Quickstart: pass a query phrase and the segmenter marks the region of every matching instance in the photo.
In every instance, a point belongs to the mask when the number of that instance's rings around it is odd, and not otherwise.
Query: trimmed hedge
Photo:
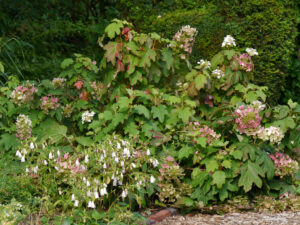
[[[222,0],[208,1],[201,0],[193,1],[187,0],[183,1],[173,0],[151,1],[153,0],[145,0],[141,1],[121,1],[120,9],[125,17],[133,22],[138,30],[145,32],[154,32],[162,33],[169,38],[182,26],[188,24],[198,29],[198,34],[194,49],[193,58],[193,62],[202,58],[209,58],[216,53],[220,46],[225,35],[230,34],[236,38],[240,46],[247,46],[255,48],[259,51],[259,56],[253,60],[256,66],[254,83],[261,85],[265,85],[269,87],[269,102],[274,104],[279,100],[281,93],[286,88],[286,74],[288,70],[290,60],[295,48],[295,40],[297,32],[297,5],[295,1],[291,0],[242,0],[220,1]]]

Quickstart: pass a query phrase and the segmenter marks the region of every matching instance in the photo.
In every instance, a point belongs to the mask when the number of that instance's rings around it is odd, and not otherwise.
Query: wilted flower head
[[[236,46],[235,40],[232,36],[228,35],[224,38],[223,44],[222,42],[222,47],[229,47]]]
[[[55,88],[60,87],[64,87],[66,79],[64,78],[54,78],[52,81],[52,83],[54,87]]]

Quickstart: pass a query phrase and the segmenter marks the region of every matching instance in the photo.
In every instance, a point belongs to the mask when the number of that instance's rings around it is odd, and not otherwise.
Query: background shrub
[[[182,26],[189,24],[198,29],[198,35],[195,43],[193,59],[194,62],[203,58],[209,58],[217,52],[223,38],[226,34],[230,34],[237,38],[239,44],[238,48],[242,46],[247,46],[259,49],[259,55],[255,60],[256,70],[254,82],[260,85],[265,85],[269,87],[270,103],[275,103],[280,99],[281,91],[285,90],[287,74],[291,59],[295,49],[295,43],[297,23],[297,2],[286,0],[266,0],[260,1],[256,0],[230,1],[178,1],[174,0],[154,1],[122,1],[123,16],[127,17],[132,20],[136,28],[144,32],[157,32],[162,33],[169,38]]]

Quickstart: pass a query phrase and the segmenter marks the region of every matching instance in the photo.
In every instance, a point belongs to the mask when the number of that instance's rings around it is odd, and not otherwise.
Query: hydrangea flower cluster
[[[173,40],[176,41],[176,46],[171,46],[174,47],[178,48],[181,50],[182,50],[188,54],[190,54],[192,53],[192,49],[197,33],[198,33],[196,28],[192,28],[188,25],[186,26],[184,26],[174,35]],[[185,55],[183,53],[180,58],[185,59]]]
[[[181,179],[184,178],[184,172],[182,168],[176,163],[173,157],[169,156],[168,156],[161,165],[161,168],[159,169],[160,175],[158,178],[159,182],[158,185],[161,189],[161,190],[158,195],[160,201],[165,202],[174,202],[181,196],[186,194],[190,192],[191,188],[192,187],[188,184],[182,182]]]
[[[262,101],[257,100],[255,102],[254,100],[251,104],[251,106],[259,110],[260,111],[264,110],[266,106],[266,105],[261,102]]]
[[[236,46],[235,40],[231,35],[227,35],[224,39],[222,43],[222,47],[229,47]]]
[[[221,137],[221,135],[216,133],[214,130],[205,125],[206,126],[201,127],[200,123],[198,122],[189,122],[189,125],[192,131],[198,132],[200,137],[205,137],[206,139],[207,144],[210,144],[217,140]]]
[[[210,61],[202,59],[198,62],[197,61],[198,66],[199,64],[201,68],[204,69],[210,69],[211,65]]]
[[[250,48],[246,48],[246,51],[248,54],[249,55],[252,57],[253,56],[258,55],[258,53],[256,49]]]
[[[246,107],[243,105],[236,109],[233,114],[236,117],[235,122],[237,126],[238,131],[242,134],[244,133],[248,136],[252,135],[256,135],[258,131],[259,131],[261,127],[261,123],[262,117],[260,117],[258,109],[250,106]]]
[[[13,102],[19,106],[25,103],[27,103],[33,100],[34,98],[34,92],[35,94],[38,90],[35,86],[27,81],[25,84],[17,86],[13,91],[10,96]]]
[[[91,122],[93,118],[93,117],[95,114],[95,112],[91,111],[93,112],[86,111],[84,113],[83,111],[82,118],[82,124],[86,123],[87,122]]]
[[[45,96],[41,98],[41,103],[40,107],[43,111],[44,113],[48,114],[50,109],[55,110],[60,106],[60,103],[58,103],[58,98],[51,96],[53,95],[47,95],[49,96]]]
[[[238,63],[241,69],[247,72],[249,72],[253,71],[254,67],[253,60],[252,62],[251,56],[245,53],[240,55],[238,56],[240,57],[235,57],[235,59]]]
[[[291,159],[287,154],[276,152],[275,154],[271,154],[269,155],[272,160],[273,160],[276,170],[275,175],[280,177],[281,178],[285,176],[293,175],[297,172],[299,167],[297,161]]]
[[[32,128],[31,130],[32,123],[28,116],[24,115],[25,114],[21,114],[17,117],[16,124],[16,137],[20,139],[21,140],[25,140],[30,138],[31,136]]]
[[[52,81],[52,83],[54,87],[54,88],[63,87],[64,87],[66,80],[65,78],[54,78]]]
[[[212,71],[212,75],[217,78],[219,79],[224,77],[225,75],[224,71],[223,71],[219,69],[216,69]]]
[[[91,86],[93,90],[91,94],[92,94],[93,98],[99,101],[101,100],[102,96],[102,95],[106,93],[106,87],[103,83],[99,82],[93,82],[92,81]]]
[[[280,143],[281,141],[284,137],[284,135],[280,128],[272,126],[268,128],[263,128],[263,127],[259,130],[257,134],[258,138],[262,139],[264,141],[270,141],[272,143]]]
[[[64,106],[62,106],[63,113],[65,117],[69,118],[71,115],[73,111],[73,108],[71,104],[67,104]]]

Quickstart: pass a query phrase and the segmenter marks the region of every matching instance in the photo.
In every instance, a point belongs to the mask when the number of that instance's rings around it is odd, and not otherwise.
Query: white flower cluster
[[[216,76],[219,80],[220,78],[224,77],[225,73],[221,70],[220,69],[216,69],[212,71],[212,75]]]
[[[229,47],[236,46],[235,40],[232,36],[228,35],[224,38],[223,44],[222,42],[222,47]]]
[[[16,135],[20,140],[24,140],[30,138],[32,130],[31,129],[32,123],[29,117],[23,114],[21,114],[17,117],[16,124]]]
[[[114,137],[114,138],[104,142],[95,147],[86,150],[86,153],[82,160],[77,159],[76,165],[84,164],[86,169],[84,173],[78,173],[73,175],[78,177],[79,185],[74,184],[73,194],[72,194],[71,199],[74,203],[74,207],[78,207],[81,201],[85,202],[88,208],[96,208],[98,201],[96,200],[112,194],[117,194],[118,191],[123,201],[128,195],[128,193],[136,189],[137,190],[151,183],[155,183],[157,179],[153,176],[149,176],[140,172],[141,168],[144,163],[151,163],[155,168],[159,164],[157,160],[151,157],[151,153],[149,149],[145,151],[137,150],[127,141]],[[89,174],[89,169],[93,169],[93,173]],[[93,163],[89,163],[91,158],[93,159]]]
[[[252,48],[246,48],[246,52],[251,56],[259,55],[258,54],[258,53],[256,49]]]
[[[199,64],[201,68],[205,69],[209,69],[211,66],[211,65],[210,61],[202,59],[198,62],[196,63]]]
[[[261,102],[258,100],[254,101],[250,104],[255,108],[256,108],[260,111],[264,110],[266,106],[266,105]]]
[[[26,155],[31,151],[29,150],[33,150],[36,147],[33,142],[30,142],[29,146],[28,143],[25,143],[20,149],[16,151],[16,155],[19,159],[20,157],[21,162],[25,162],[26,160]]]
[[[276,127],[272,126],[268,128],[262,128],[258,131],[257,136],[264,141],[270,141],[272,143],[280,143],[284,136],[283,132],[281,131],[279,127]]]
[[[93,112],[86,111],[84,113],[83,111],[82,118],[82,124],[84,124],[86,122],[91,122],[93,118],[93,117],[95,114],[95,112],[91,111]]]

